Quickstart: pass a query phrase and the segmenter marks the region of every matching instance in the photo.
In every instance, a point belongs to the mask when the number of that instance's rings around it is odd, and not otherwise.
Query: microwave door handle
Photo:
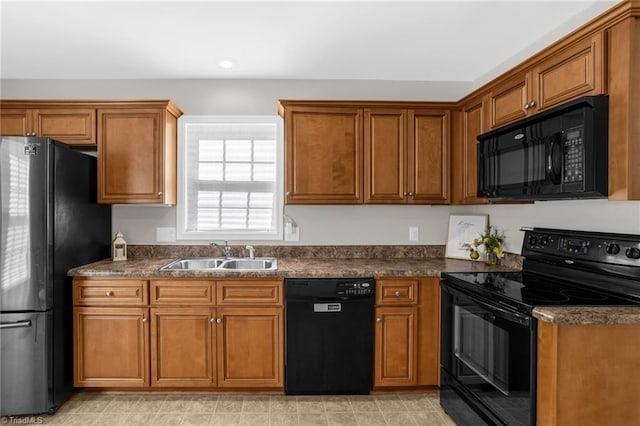
[[[547,157],[547,175],[550,179],[552,183],[557,185],[560,184],[561,178],[561,170],[556,170],[555,166],[557,157],[562,155],[561,147],[558,141],[560,134],[555,134],[552,138]],[[562,162],[562,158],[559,158],[559,161]]]

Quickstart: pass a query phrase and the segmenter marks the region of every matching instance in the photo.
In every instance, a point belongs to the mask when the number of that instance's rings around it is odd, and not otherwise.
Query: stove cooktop
[[[467,289],[493,299],[501,299],[510,304],[516,304],[523,307],[529,311],[537,306],[627,306],[640,305],[640,301],[631,297],[626,298],[622,295],[617,295],[540,276],[535,274],[524,272],[507,272],[499,273],[494,272],[490,273],[450,273],[444,274],[449,280],[457,283],[462,290]]]

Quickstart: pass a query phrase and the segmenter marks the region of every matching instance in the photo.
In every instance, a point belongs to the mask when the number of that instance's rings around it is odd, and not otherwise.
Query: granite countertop
[[[592,325],[596,324],[605,325],[632,324],[640,324],[640,307],[602,306],[596,307],[572,306],[570,307],[536,307],[533,311],[533,316],[540,320],[554,324],[565,325]]]
[[[328,258],[324,259],[294,258],[278,258],[278,269],[274,271],[192,270],[160,271],[161,267],[177,258],[149,258],[114,262],[109,259],[71,269],[68,275],[83,277],[143,277],[151,278],[172,277],[235,277],[242,278],[275,277],[279,278],[286,277],[298,278],[329,277],[410,277],[440,276],[441,272],[473,272],[516,271],[516,269],[505,266],[488,266],[481,262],[452,259],[441,257],[416,259],[412,258]]]

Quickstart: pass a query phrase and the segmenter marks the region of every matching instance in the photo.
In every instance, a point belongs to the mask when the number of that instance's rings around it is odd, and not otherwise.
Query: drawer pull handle
[[[109,297],[113,295],[113,292],[111,291],[106,291],[105,294],[105,296]]]
[[[401,292],[400,291],[396,291],[395,294],[396,297],[400,297],[401,296]]]

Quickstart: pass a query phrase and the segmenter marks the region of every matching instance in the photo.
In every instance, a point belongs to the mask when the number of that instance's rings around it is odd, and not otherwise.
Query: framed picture
[[[482,233],[483,233],[488,224],[489,216],[480,214],[476,215],[472,214],[451,214],[449,218],[448,233],[445,255],[445,257],[471,260],[469,257],[469,252],[467,244],[469,244]]]

